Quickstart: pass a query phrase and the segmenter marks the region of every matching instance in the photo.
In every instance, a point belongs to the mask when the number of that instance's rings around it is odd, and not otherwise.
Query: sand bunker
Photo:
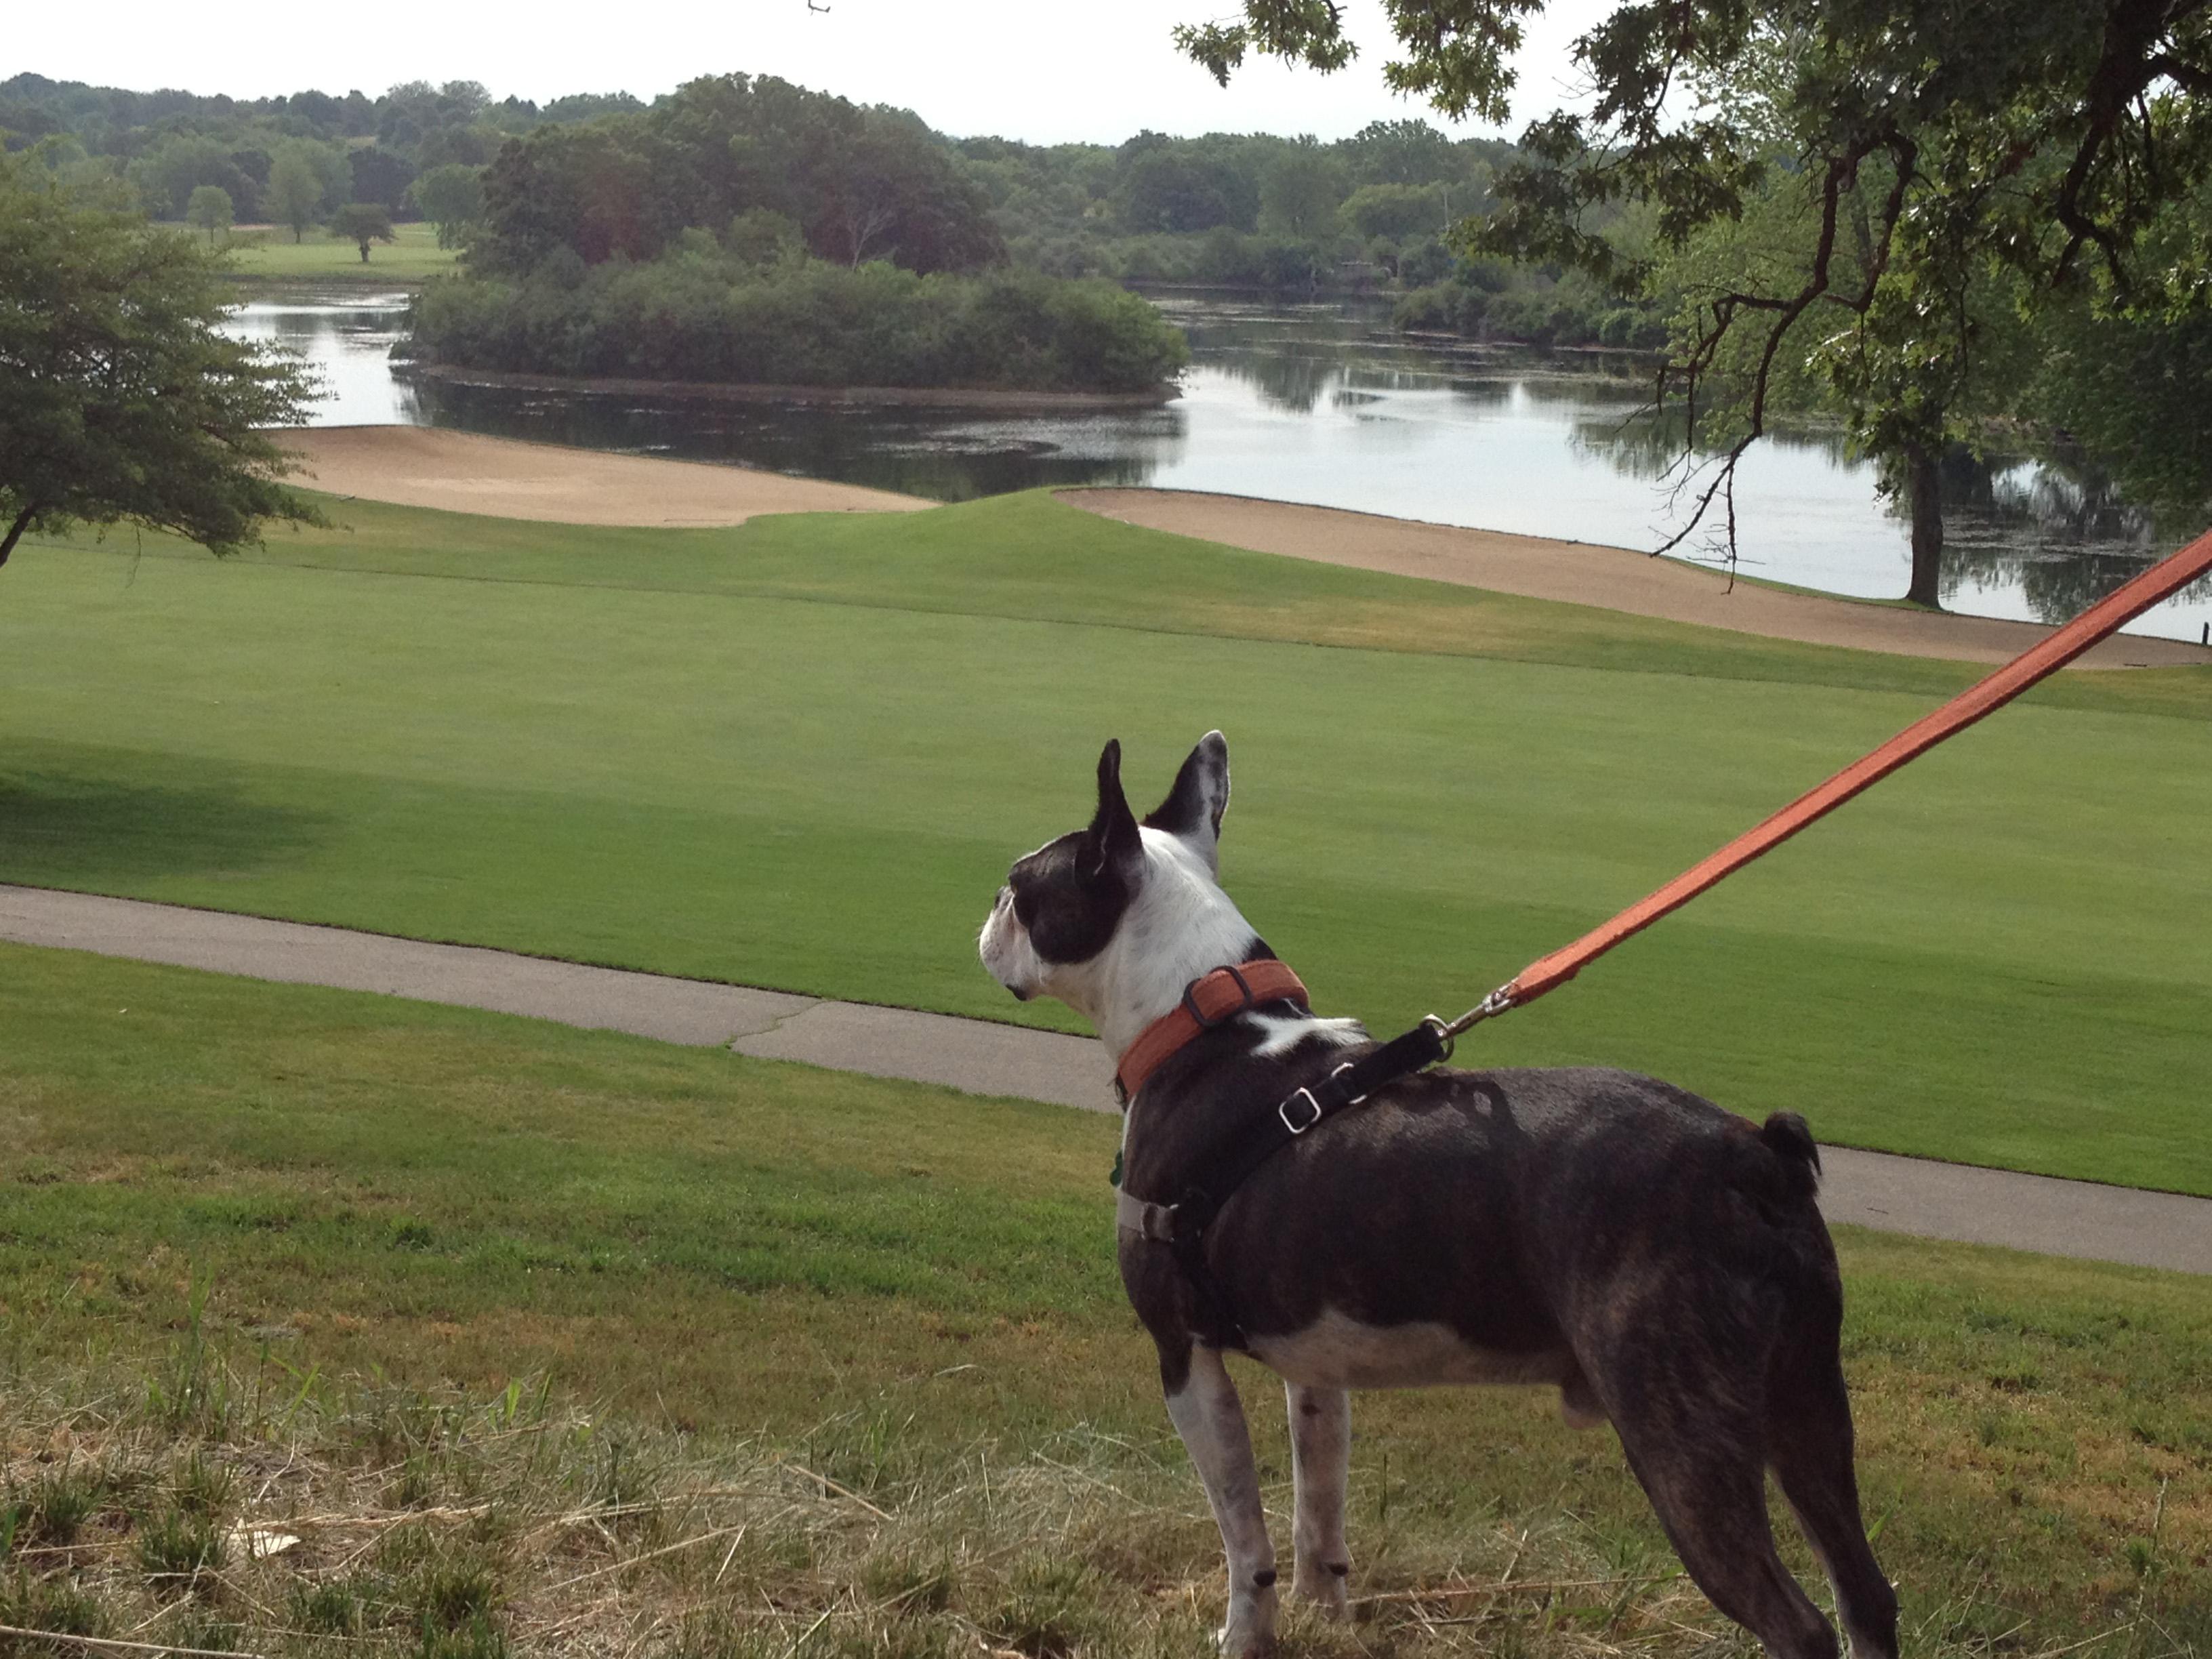
[[[918,510],[935,504],[916,497],[725,465],[694,463],[495,438],[441,429],[395,427],[305,428],[278,434],[282,443],[302,455],[306,467],[293,481],[331,494],[450,511],[584,525],[652,526],[729,526],[763,514]]]

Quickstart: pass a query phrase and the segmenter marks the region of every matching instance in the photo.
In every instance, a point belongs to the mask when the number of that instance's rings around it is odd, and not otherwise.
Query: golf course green
[[[1009,1002],[975,964],[973,935],[1010,860],[1085,817],[1098,744],[1120,737],[1133,794],[1160,791],[1200,732],[1226,730],[1236,774],[1224,879],[1324,1008],[1387,1026],[1461,1006],[1662,880],[1975,677],[1967,666],[1812,647],[1239,552],[1127,526],[1027,495],[909,515],[783,516],[712,532],[587,529],[326,501],[337,528],[274,532],[263,553],[227,562],[150,538],[24,545],[0,581],[0,880],[116,893],[1034,1024],[1060,1017]],[[2211,1194],[2212,671],[2073,675],[1976,728],[1531,1008],[1462,1045],[1462,1063],[1607,1062],[1659,1073],[1747,1114],[1796,1109],[1829,1141]]]

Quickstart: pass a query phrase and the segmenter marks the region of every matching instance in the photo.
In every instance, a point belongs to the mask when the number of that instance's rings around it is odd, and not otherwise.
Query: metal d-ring
[[[1420,1024],[1435,1032],[1439,1041],[1441,1050],[1436,1063],[1443,1063],[1450,1059],[1455,1048],[1455,1036],[1451,1025],[1439,1015],[1430,1013],[1423,1018]]]

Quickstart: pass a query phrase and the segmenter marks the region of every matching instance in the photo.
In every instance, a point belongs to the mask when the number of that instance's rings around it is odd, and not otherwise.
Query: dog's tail
[[[1781,1111],[1770,1115],[1759,1133],[1762,1142],[1781,1160],[1798,1195],[1809,1198],[1817,1191],[1821,1168],[1819,1150],[1804,1118],[1795,1112]]]

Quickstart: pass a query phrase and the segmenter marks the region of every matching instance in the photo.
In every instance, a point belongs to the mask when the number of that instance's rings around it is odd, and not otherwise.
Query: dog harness
[[[1448,1057],[1452,1045],[1443,1021],[1432,1014],[1407,1032],[1337,1066],[1318,1083],[1300,1087],[1275,1106],[1231,1128],[1196,1164],[1172,1203],[1146,1202],[1122,1188],[1117,1196],[1118,1230],[1169,1246],[1195,1293],[1207,1330],[1194,1334],[1210,1347],[1246,1348],[1245,1334],[1204,1259],[1204,1233],[1248,1179],[1277,1152],[1325,1121],[1364,1103],[1376,1090]],[[1115,1079],[1125,1109],[1157,1069],[1190,1040],[1263,1002],[1286,1000],[1308,1006],[1306,991],[1294,973],[1279,962],[1267,959],[1216,969],[1188,984],[1179,1007],[1149,1027],[1126,1052]]]

